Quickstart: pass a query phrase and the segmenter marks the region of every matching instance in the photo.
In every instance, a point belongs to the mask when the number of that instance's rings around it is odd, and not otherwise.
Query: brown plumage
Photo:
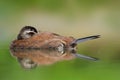
[[[76,48],[78,43],[93,39],[99,38],[99,35],[91,36],[83,38],[77,39],[76,39],[72,37],[67,37],[59,35],[55,33],[47,32],[38,32],[34,27],[28,26],[24,26],[26,27],[23,27],[18,35],[17,39],[12,42],[10,46],[10,50],[11,50],[13,56],[17,57],[17,58],[21,65],[25,68],[32,68],[37,66],[38,65],[45,65],[54,63],[58,61],[65,60],[69,60],[77,57],[80,58],[91,60],[98,60],[95,58],[91,57],[80,54],[79,55],[76,51]]]

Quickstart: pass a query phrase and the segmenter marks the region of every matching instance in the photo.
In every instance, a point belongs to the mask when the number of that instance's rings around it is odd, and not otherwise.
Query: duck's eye
[[[59,51],[62,55],[63,54],[65,53],[65,44],[62,43],[58,45],[60,46],[57,47],[58,53]]]

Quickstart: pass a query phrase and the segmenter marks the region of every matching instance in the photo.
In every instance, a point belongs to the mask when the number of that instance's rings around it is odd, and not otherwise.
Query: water
[[[30,69],[30,70],[22,68],[18,62],[15,57],[11,56],[9,49],[2,49],[4,50],[0,50],[0,80],[22,80],[20,79],[27,80],[38,80],[36,79],[43,80],[119,80],[120,78],[119,73],[120,75],[120,64],[118,60],[118,62],[106,61],[102,60],[97,62],[93,62],[79,59],[75,59],[67,61],[61,61],[51,65],[45,66],[40,66],[34,69]]]

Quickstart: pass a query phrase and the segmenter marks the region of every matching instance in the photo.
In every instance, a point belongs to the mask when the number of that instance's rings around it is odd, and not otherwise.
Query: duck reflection
[[[22,67],[27,69],[34,68],[39,65],[47,65],[52,64],[58,61],[65,60],[69,60],[75,58],[75,55],[68,53],[61,54],[59,51],[55,50],[48,50],[34,49],[11,49],[11,51],[12,55],[16,57],[18,61],[21,65]]]

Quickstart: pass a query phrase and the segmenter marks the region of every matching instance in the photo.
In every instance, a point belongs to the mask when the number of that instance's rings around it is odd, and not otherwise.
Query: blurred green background
[[[0,80],[120,80],[120,46],[120,1],[118,0],[0,0]],[[91,35],[95,35],[97,34],[101,35],[101,38],[96,40],[90,41],[83,43],[80,44],[78,48],[78,52],[81,53],[92,56],[100,58],[100,61],[96,62],[87,61],[79,59],[76,59],[68,61],[62,61],[52,65],[46,66],[41,66],[31,70],[24,70],[19,64],[16,60],[15,58],[10,55],[9,46],[12,40],[16,39],[16,37],[21,28],[26,25],[35,26],[38,30],[42,31],[46,31],[53,32],[66,36],[74,36],[75,38],[84,37]]]

